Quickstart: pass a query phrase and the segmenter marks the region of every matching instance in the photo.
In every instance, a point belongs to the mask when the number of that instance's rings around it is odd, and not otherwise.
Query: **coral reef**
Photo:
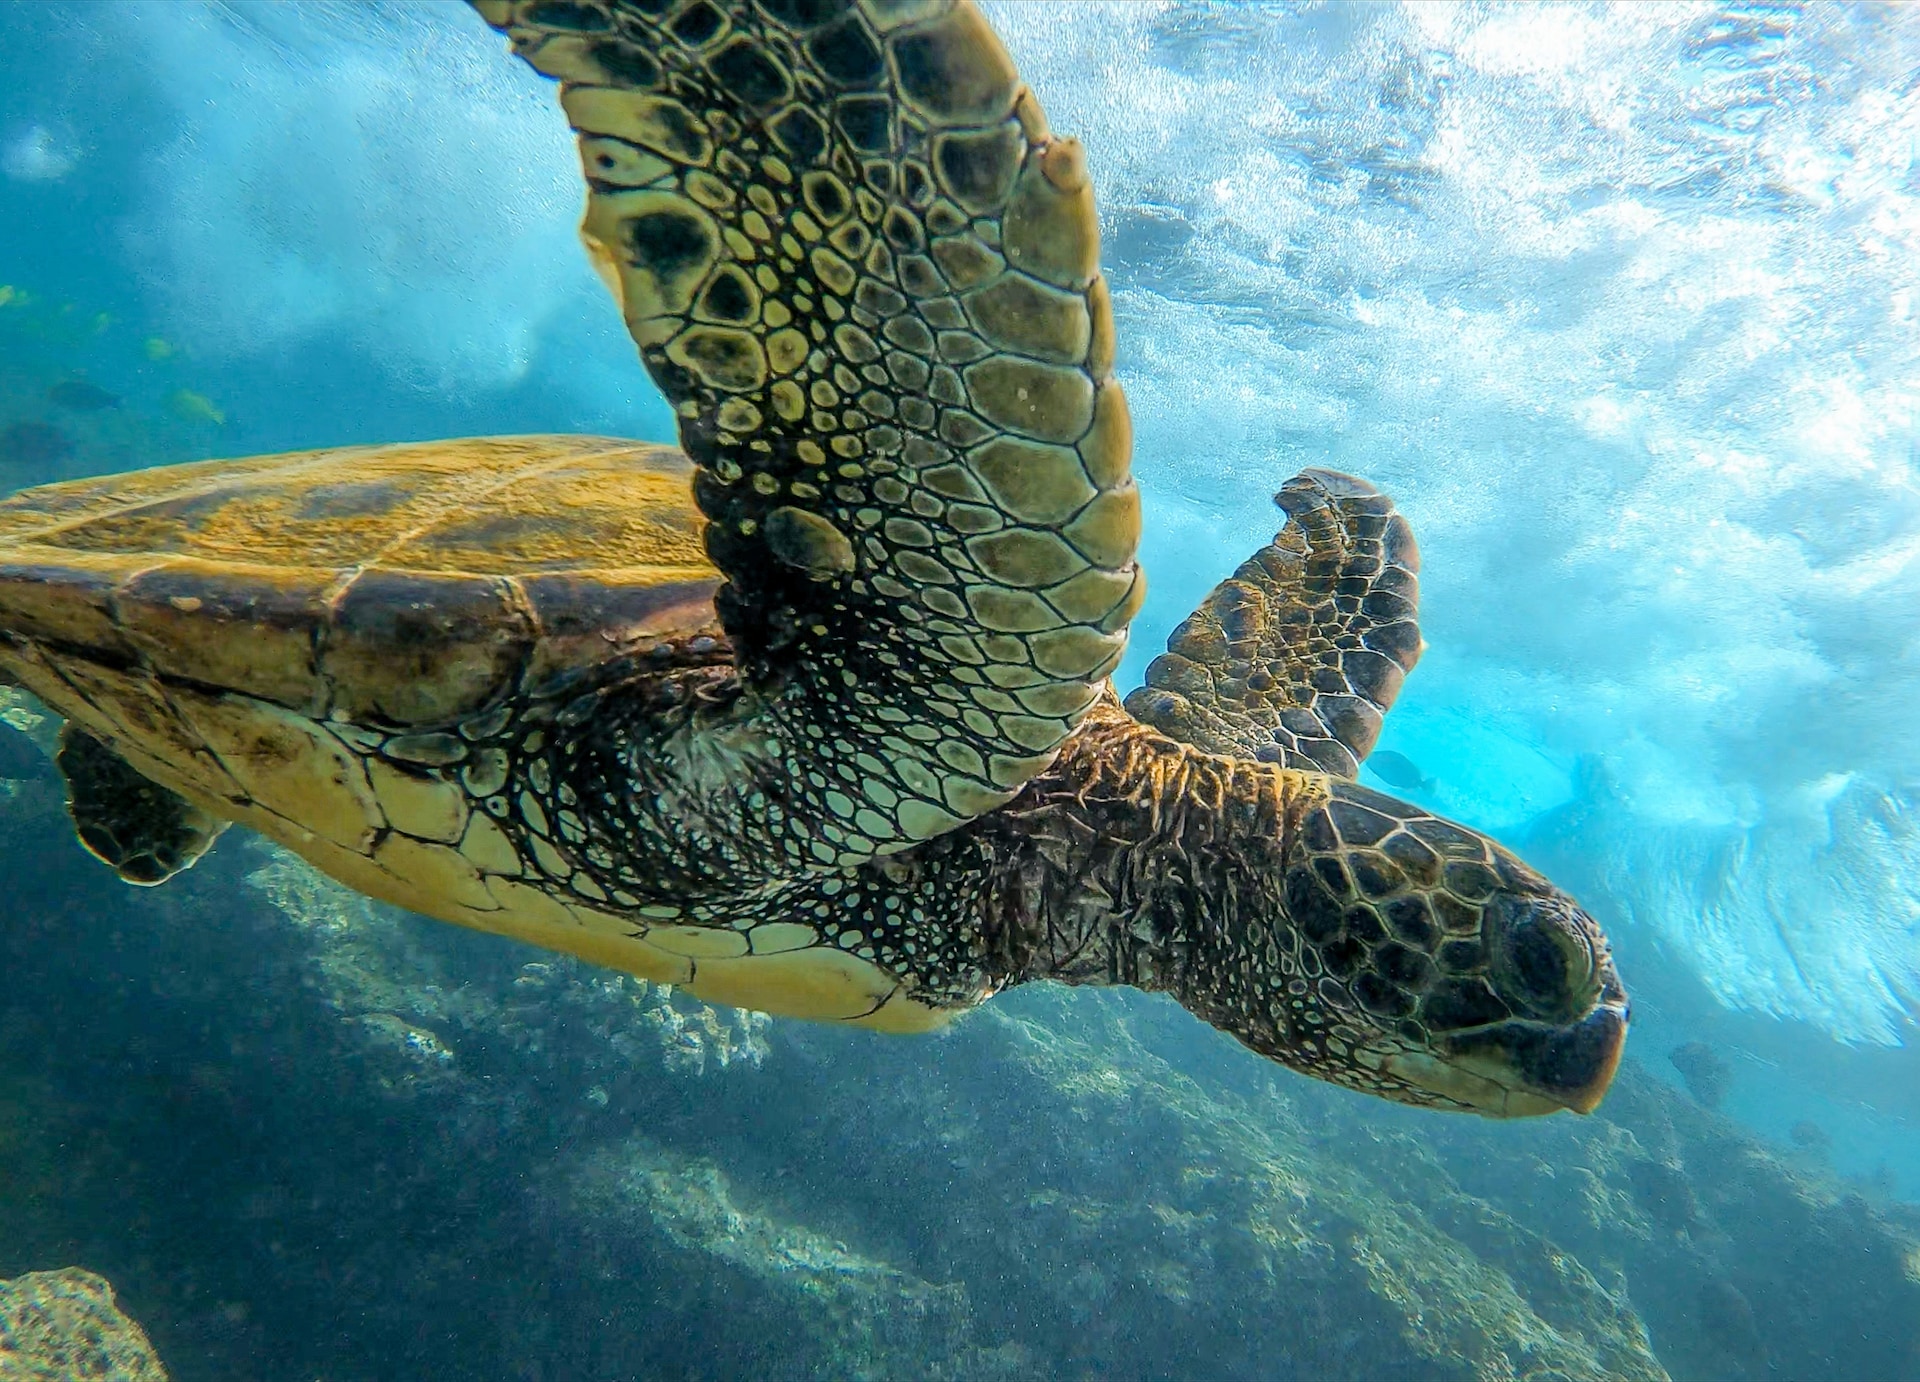
[[[64,784],[53,766],[62,721],[45,710],[36,699],[16,688],[0,686],[0,804],[9,810],[52,812],[64,809]]]
[[[128,1291],[175,1369],[277,1382],[386,1377],[883,1379],[1158,1378],[1561,1382],[1884,1378],[1920,1382],[1920,1214],[1836,1178],[1800,1151],[1777,1153],[1630,1062],[1599,1115],[1500,1125],[1395,1108],[1271,1069],[1160,1001],[1125,993],[1034,988],[1006,996],[937,1037],[911,1040],[705,1009],[684,995],[365,902],[282,854],[236,835],[169,887],[135,893],[81,864],[56,808],[23,798],[0,839],[0,869],[41,878],[0,930],[0,965],[17,978],[0,999],[0,1157],[1,1272],[58,1252],[100,1265]]]
[[[167,1375],[140,1326],[118,1309],[110,1283],[91,1272],[69,1267],[63,1270],[37,1272],[0,1282],[0,1377],[9,1382],[166,1382]]]
[[[981,1014],[950,1037],[941,1067],[981,1071],[996,1095],[915,1080],[903,1064],[861,1092],[882,1105],[868,1116],[895,1135],[877,1158],[878,1182],[903,1187],[874,1217],[900,1220],[914,1199],[939,1207],[922,1231],[945,1242],[946,1267],[968,1281],[1020,1276],[1020,1312],[1077,1367],[1097,1376],[1629,1379],[1646,1382],[1666,1377],[1625,1294],[1529,1227],[1516,1208],[1466,1193],[1413,1130],[1385,1132],[1367,1122],[1374,1105],[1327,1090],[1263,1090],[1254,1097],[1198,1082],[1187,1069],[1216,1065],[1224,1051],[1209,1038],[1197,1046],[1176,1015],[1151,1011],[1145,1026],[1170,1017],[1181,1063],[1142,1040],[1141,1004],[1119,995],[1038,993]]]
[[[61,720],[48,711],[30,694],[11,686],[0,686],[0,732],[0,779],[15,781],[46,771],[47,764],[57,755]]]
[[[932,1284],[740,1197],[719,1167],[636,1136],[602,1146],[580,1161],[555,1207],[558,1219],[592,1226],[578,1242],[589,1264],[615,1277],[632,1271],[637,1260],[649,1264],[648,1275],[674,1285],[656,1295],[651,1306],[686,1327],[723,1313],[729,1301],[752,1300],[756,1326],[751,1336],[734,1330],[734,1362],[711,1361],[714,1376],[789,1375],[790,1363],[754,1358],[772,1342],[791,1358],[832,1360],[822,1375],[853,1382],[911,1378],[934,1382],[1014,1382],[1046,1371],[1016,1344],[984,1347],[972,1342],[973,1320],[967,1287],[959,1282]],[[642,1322],[637,1345],[661,1326],[656,1317]]]
[[[766,1013],[716,1009],[662,984],[587,966],[564,956],[517,949],[543,958],[523,962],[505,994],[486,994],[448,975],[440,950],[411,940],[418,923],[338,885],[287,851],[256,842],[251,847],[267,859],[246,880],[312,941],[316,979],[326,1002],[366,1035],[369,1052],[389,1056],[396,1088],[412,1088],[446,1073],[457,1061],[451,1033],[462,1027],[505,1037],[537,1052],[545,1042],[540,1028],[558,1011],[573,1010],[578,1026],[598,1037],[612,1055],[635,1060],[649,1044],[666,1070],[695,1076],[739,1066],[756,1067],[768,1056]],[[607,1094],[596,1084],[586,1095],[604,1107]]]
[[[56,750],[59,722],[30,694],[12,686],[0,686],[0,721],[31,741],[50,758]]]

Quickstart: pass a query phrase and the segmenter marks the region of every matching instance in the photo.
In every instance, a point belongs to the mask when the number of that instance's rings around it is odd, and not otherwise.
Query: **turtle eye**
[[[1577,911],[1555,899],[1506,896],[1494,900],[1489,915],[1493,968],[1505,998],[1528,1016],[1555,1022],[1566,1022],[1588,1011],[1599,994],[1598,965],[1589,931]]]

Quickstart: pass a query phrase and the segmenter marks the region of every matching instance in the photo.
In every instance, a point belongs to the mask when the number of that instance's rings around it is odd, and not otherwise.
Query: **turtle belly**
[[[520,847],[454,770],[393,763],[373,746],[394,734],[317,721],[281,705],[243,694],[193,687],[30,644],[0,645],[0,671],[117,751],[142,775],[212,813],[258,831],[357,891],[414,912],[565,953],[657,982],[682,986],[702,999],[794,1017],[844,1021],[889,1031],[924,1031],[944,1024],[954,1012],[914,1001],[896,977],[877,965],[825,944],[802,925],[762,921],[746,929],[676,924],[655,905],[644,915],[582,896],[590,881],[569,886],[552,881],[554,847]]]

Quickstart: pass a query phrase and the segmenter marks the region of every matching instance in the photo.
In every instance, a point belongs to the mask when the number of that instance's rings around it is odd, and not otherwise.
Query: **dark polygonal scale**
[[[591,193],[583,232],[619,298],[644,362],[678,412],[713,560],[729,578],[717,605],[791,783],[788,800],[812,820],[793,863],[847,863],[927,838],[1001,805],[1053,757],[1118,659],[1145,588],[1132,558],[1140,524],[1124,400],[1112,376],[1111,312],[1097,268],[1097,226],[1080,146],[1056,137],[976,8],[963,3],[550,4],[479,0],[478,7],[533,67],[559,80]]]

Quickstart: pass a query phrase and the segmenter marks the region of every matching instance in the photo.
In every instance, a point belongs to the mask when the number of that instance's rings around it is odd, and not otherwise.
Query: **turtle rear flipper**
[[[69,812],[81,843],[129,883],[153,887],[198,862],[228,824],[176,793],[144,777],[106,743],[70,723],[63,729],[56,763],[67,783]]]
[[[1411,529],[1388,498],[1361,479],[1312,468],[1289,480],[1274,500],[1290,516],[1284,530],[1215,589],[1169,638],[1169,650],[1148,666],[1146,684],[1128,695],[1125,708],[1138,720],[1195,747],[1353,779],[1378,737],[1384,716],[1424,647],[1417,623],[1419,552]]]

